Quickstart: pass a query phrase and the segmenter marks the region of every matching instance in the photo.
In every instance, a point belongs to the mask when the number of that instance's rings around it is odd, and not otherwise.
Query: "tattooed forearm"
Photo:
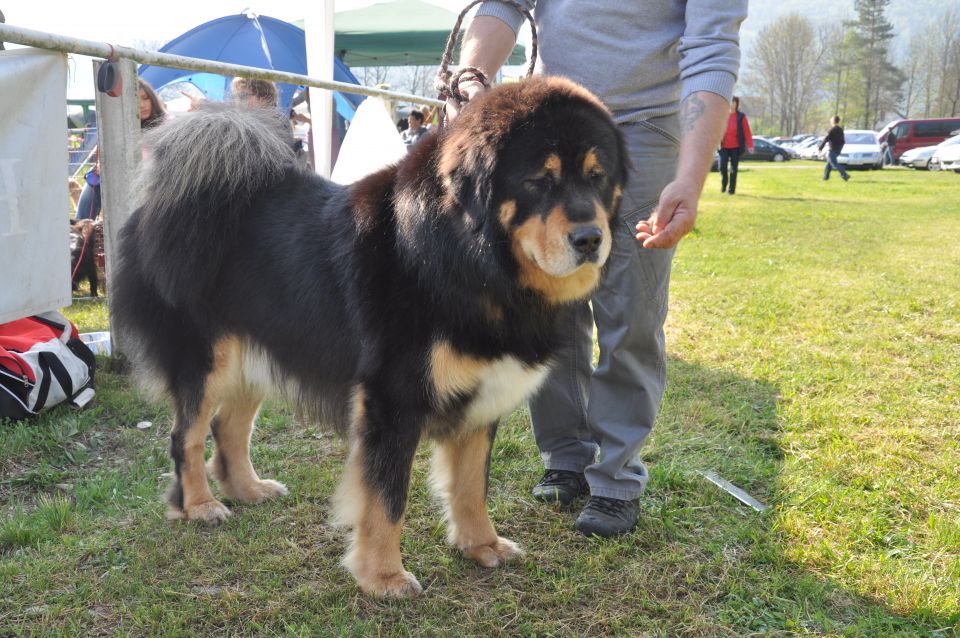
[[[680,109],[680,119],[681,131],[684,135],[694,130],[697,122],[701,117],[705,111],[705,103],[695,94],[690,94],[681,102]]]

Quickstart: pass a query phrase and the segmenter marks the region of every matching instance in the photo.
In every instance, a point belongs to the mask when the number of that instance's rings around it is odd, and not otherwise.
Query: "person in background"
[[[740,98],[734,95],[731,102],[729,115],[726,130],[721,141],[719,152],[719,168],[722,180],[721,192],[728,192],[730,196],[735,194],[737,182],[738,166],[741,155],[745,151],[752,153],[754,149],[753,139],[747,117],[739,110]],[[728,177],[728,162],[730,168]]]
[[[884,165],[893,165],[896,163],[895,148],[897,137],[895,130],[895,128],[891,128],[888,133],[885,141],[884,156]]]
[[[400,134],[403,141],[407,146],[408,150],[417,144],[429,131],[424,125],[424,114],[420,111],[415,109],[410,112],[407,119],[408,128]]]
[[[845,170],[838,162],[838,158],[845,143],[844,131],[840,124],[840,116],[834,115],[831,119],[832,126],[825,137],[818,146],[818,150],[822,151],[825,145],[829,144],[829,148],[823,178],[821,178],[825,181],[829,180],[831,169],[837,170],[844,181],[849,181],[849,176]]]
[[[279,91],[274,83],[266,80],[235,77],[231,83],[231,96],[236,101],[251,106],[277,108],[279,101]]]
[[[101,211],[101,199],[99,165],[95,166],[85,174],[86,182],[80,195],[77,207],[76,220],[89,219],[93,221],[97,220]],[[166,115],[166,110],[163,104],[150,84],[138,77],[139,107],[139,116],[141,131],[151,128],[161,123]]]
[[[538,72],[568,77],[592,91],[606,104],[623,135],[633,168],[621,201],[610,260],[592,300],[571,306],[565,330],[569,341],[540,392],[530,402],[534,434],[546,471],[532,491],[536,500],[566,504],[590,495],[573,526],[581,534],[609,537],[629,532],[637,525],[640,497],[650,476],[639,455],[659,411],[667,380],[664,332],[671,264],[677,242],[693,228],[701,192],[726,122],[740,61],[739,28],[747,14],[747,0],[701,0],[683,3],[672,0],[626,0],[615,5],[597,0],[522,0],[522,5],[535,10],[539,39]],[[464,37],[459,63],[493,78],[512,52],[523,17],[514,7],[500,2],[486,2],[479,8]],[[470,99],[486,90],[484,81],[460,80],[460,88]],[[594,324],[600,353],[597,368],[592,367]],[[454,118],[462,105],[449,99],[447,115]]]

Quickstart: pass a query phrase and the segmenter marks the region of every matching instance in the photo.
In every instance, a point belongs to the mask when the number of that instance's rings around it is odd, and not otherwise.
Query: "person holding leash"
[[[740,62],[739,27],[747,15],[747,0],[631,1],[614,6],[595,0],[526,0],[518,4],[535,13],[539,37],[538,73],[566,76],[595,93],[607,105],[624,136],[634,168],[621,202],[609,267],[591,305],[581,303],[569,312],[570,342],[538,396],[530,404],[535,436],[546,470],[532,494],[540,501],[566,503],[590,495],[574,526],[581,534],[608,537],[630,532],[637,524],[640,497],[650,477],[638,454],[653,427],[665,390],[666,366],[664,331],[670,269],[677,242],[693,228],[701,192],[725,124]],[[481,94],[512,51],[523,19],[513,2],[487,2],[481,5],[464,38],[459,65],[478,68],[486,78],[460,80],[459,90],[469,98]],[[592,367],[593,323],[597,328],[600,356],[598,367]],[[462,105],[448,99],[447,115],[454,118]]]

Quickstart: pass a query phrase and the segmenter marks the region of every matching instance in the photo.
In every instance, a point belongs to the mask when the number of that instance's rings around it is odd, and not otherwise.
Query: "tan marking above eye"
[[[542,169],[534,175],[534,178],[542,177],[549,174],[558,179],[561,177],[562,165],[560,157],[557,154],[551,153],[546,158]]]
[[[511,223],[516,213],[517,206],[515,200],[509,200],[502,203],[499,210],[499,220],[503,229],[509,229]]]
[[[559,156],[555,154],[549,154],[544,164],[544,169],[548,172],[553,172],[558,178],[561,173],[561,160]]]
[[[597,155],[595,149],[590,149],[586,154],[584,158],[582,171],[584,176],[590,176],[594,174],[605,174],[605,173]]]

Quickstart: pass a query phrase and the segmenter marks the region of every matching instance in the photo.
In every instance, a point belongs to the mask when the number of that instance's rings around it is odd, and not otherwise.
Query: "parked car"
[[[814,142],[809,145],[804,147],[800,152],[801,159],[814,160],[822,160],[826,158],[827,147],[826,144],[823,151],[819,147],[824,138],[815,138]]]
[[[960,138],[960,134],[950,140],[951,144],[941,143],[931,157],[929,165],[930,170],[952,170],[957,173],[960,173],[960,143],[953,140]]]
[[[791,156],[788,150],[780,146],[759,138],[754,138],[754,153],[747,152],[740,157],[741,161],[750,160],[763,160],[781,162],[790,159]]]
[[[882,152],[877,133],[870,130],[853,130],[844,130],[845,143],[837,161],[842,165],[849,167],[873,168],[878,169],[882,168]]]
[[[902,153],[915,148],[927,146],[935,146],[949,137],[956,131],[960,129],[960,116],[951,118],[913,119],[896,120],[887,124],[879,133],[879,139],[882,145],[886,142],[887,135],[891,129],[895,131],[897,138],[894,150],[895,154],[894,161],[897,162]]]
[[[820,141],[816,136],[812,136],[793,146],[792,149],[789,149],[794,156],[801,159],[817,159],[818,147]]]
[[[937,145],[932,146],[920,147],[909,150],[900,155],[899,161],[900,165],[923,170],[931,170],[930,161],[937,150],[942,147],[960,144],[960,134],[949,138]],[[937,168],[939,169],[939,158]]]

